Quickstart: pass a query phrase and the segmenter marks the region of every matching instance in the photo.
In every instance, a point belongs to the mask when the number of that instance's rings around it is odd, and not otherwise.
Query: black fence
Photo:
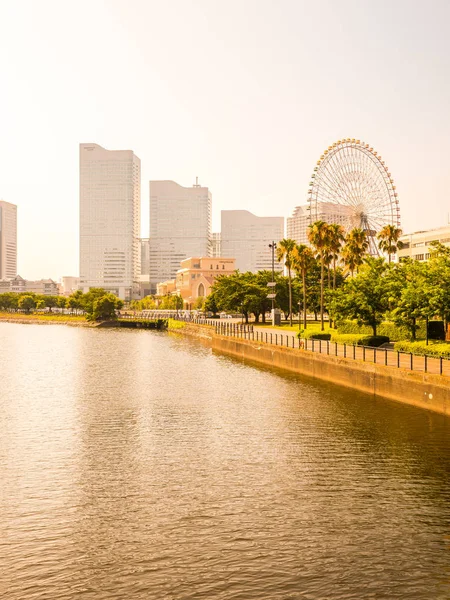
[[[450,359],[443,357],[435,357],[419,355],[397,351],[390,348],[380,348],[350,344],[341,344],[327,340],[307,339],[298,338],[294,333],[278,333],[255,330],[251,325],[243,327],[239,324],[215,322],[215,332],[218,334],[261,343],[307,351],[316,352],[326,355],[355,360],[415,371],[450,376]]]

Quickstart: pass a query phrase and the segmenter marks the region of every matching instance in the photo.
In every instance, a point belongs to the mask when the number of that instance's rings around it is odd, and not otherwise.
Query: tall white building
[[[13,279],[17,274],[17,206],[0,199],[0,279]]]
[[[292,217],[287,217],[287,238],[295,240],[299,244],[309,245],[308,234],[308,228],[310,224],[310,214],[309,205],[295,207]],[[317,210],[314,215],[314,220],[317,221],[321,220],[330,223],[340,224],[346,227],[349,221],[350,211],[349,207],[333,203],[318,203]]]
[[[140,159],[130,150],[109,151],[96,144],[80,144],[80,288],[86,292],[92,287],[101,287],[126,300],[139,297],[140,253]]]
[[[222,233],[218,232],[216,233],[212,233],[211,242],[211,256],[214,257],[220,257],[222,256],[221,251],[221,234]]]
[[[196,183],[193,187],[187,188],[179,185],[173,181],[150,181],[150,241],[149,245],[150,279],[152,292],[156,292],[156,284],[174,278],[182,260],[190,257],[201,256],[206,257],[211,255],[211,213],[212,197],[207,187],[203,187]]]
[[[221,250],[222,256],[236,258],[236,268],[243,272],[249,271],[272,270],[272,252],[269,246],[273,241],[277,242],[284,238],[284,217],[259,217],[245,210],[226,210],[221,212]],[[275,260],[275,270],[283,272],[283,264]]]

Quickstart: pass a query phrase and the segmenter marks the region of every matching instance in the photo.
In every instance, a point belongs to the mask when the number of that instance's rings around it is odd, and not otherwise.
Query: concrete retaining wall
[[[450,415],[450,380],[442,376],[410,371],[382,365],[324,355],[303,350],[277,347],[267,344],[237,339],[219,335],[212,335],[212,350],[267,365],[331,382],[374,395],[409,404],[444,414]]]

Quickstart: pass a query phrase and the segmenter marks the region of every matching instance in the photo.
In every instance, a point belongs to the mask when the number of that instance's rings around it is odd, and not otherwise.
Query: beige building
[[[190,256],[209,256],[211,252],[211,211],[212,197],[207,187],[202,187],[197,183],[189,188],[181,186],[173,181],[150,181],[150,227],[149,260],[150,281],[153,292],[156,288],[156,283],[174,278],[179,267],[181,261]]]
[[[17,276],[17,206],[13,204],[0,200],[0,279],[11,279]]]
[[[80,144],[80,287],[85,293],[92,287],[101,287],[115,294],[123,300],[128,300],[139,297],[140,256],[140,159],[130,150],[109,151],[96,144]]]
[[[272,252],[269,246],[273,241],[277,243],[284,238],[284,217],[259,217],[245,210],[223,210],[221,214],[221,249],[222,255],[235,257],[235,266],[241,272],[267,270],[272,270]],[[275,258],[275,271],[283,271],[283,263],[278,263]]]
[[[159,296],[165,296],[177,293],[176,285],[176,281],[174,278],[173,280],[169,280],[157,284],[157,290],[156,295]]]
[[[211,256],[214,257],[221,257],[222,253],[221,250],[221,233],[219,232],[217,233],[212,233],[211,240]]]
[[[184,307],[188,309],[192,309],[196,300],[200,297],[207,297],[216,278],[221,275],[230,275],[236,270],[234,258],[210,257],[189,258],[181,262],[180,268],[177,272],[176,277],[176,290],[183,299]]]
[[[308,229],[311,222],[310,208],[309,205],[303,205],[295,208],[292,216],[287,218],[287,238],[295,240],[299,244],[309,245],[308,234]],[[334,223],[339,224],[346,228],[348,227],[349,217],[349,207],[332,203],[318,203],[317,210],[312,217],[314,221],[322,220],[328,223]]]
[[[61,289],[61,294],[66,295],[64,296],[69,296],[73,293],[78,290],[80,281],[79,277],[71,276],[63,276],[60,287]]]
[[[45,279],[34,281],[24,279],[18,275],[14,278],[9,280],[0,280],[0,293],[8,292],[21,293],[30,292],[42,295],[59,295],[60,291],[58,283],[57,283],[51,279]]]
[[[402,248],[398,250],[398,259],[401,260],[409,257],[410,258],[421,261],[427,261],[430,257],[430,249],[429,245],[433,242],[439,242],[445,246],[450,246],[450,224],[444,227],[425,231],[420,231],[401,236],[400,241],[402,244]]]

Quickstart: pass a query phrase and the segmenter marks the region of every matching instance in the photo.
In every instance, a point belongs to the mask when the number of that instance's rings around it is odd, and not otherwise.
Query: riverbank
[[[450,391],[449,378],[441,375],[427,373],[346,358],[339,356],[330,356],[303,349],[283,347],[264,342],[230,337],[215,332],[214,327],[188,323],[181,328],[177,329],[177,333],[207,340],[214,352],[230,355],[248,361],[330,382],[375,396],[414,406],[450,416]]]
[[[99,326],[99,323],[89,322],[82,316],[60,315],[51,315],[29,314],[13,315],[10,313],[0,313],[0,322],[25,324],[56,325],[66,325],[82,327],[95,327]]]

